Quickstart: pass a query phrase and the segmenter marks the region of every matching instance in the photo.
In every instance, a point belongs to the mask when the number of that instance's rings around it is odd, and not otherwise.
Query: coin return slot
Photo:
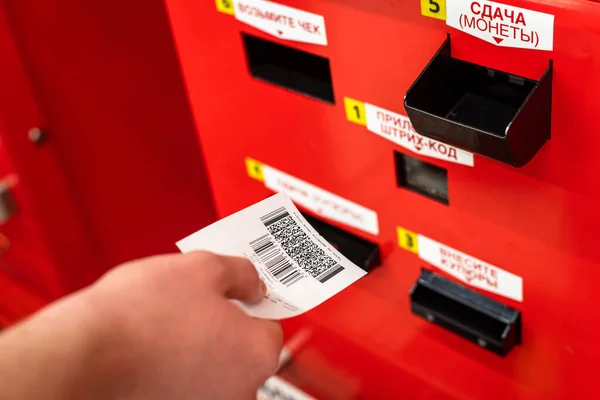
[[[516,114],[520,106],[534,87],[536,82],[531,80],[487,68],[459,60],[454,60],[458,79],[464,79],[470,83],[464,86],[454,85],[452,89],[454,93],[449,92],[441,102],[446,104],[440,105],[440,111],[447,119],[488,131],[499,136],[506,136],[505,128]],[[449,112],[442,111],[450,108]]]
[[[380,264],[380,253],[378,245],[365,239],[359,237],[312,216],[302,213],[309,224],[329,243],[343,255],[355,264],[367,272],[369,272]]]
[[[551,123],[552,61],[539,80],[533,80],[453,58],[451,54],[450,35],[445,42],[405,95],[405,108],[415,130],[422,135],[517,167],[522,166],[529,162],[550,137]]]
[[[398,152],[394,152],[397,182],[397,185],[445,204],[449,204],[447,171],[445,169]]]
[[[421,275],[410,292],[411,309],[413,313],[495,353],[504,356],[517,344],[521,344],[521,313],[511,308],[437,274],[423,269]]]
[[[253,36],[248,34],[242,33],[243,42],[251,75],[256,78],[294,91],[330,103],[335,103],[329,59]]]

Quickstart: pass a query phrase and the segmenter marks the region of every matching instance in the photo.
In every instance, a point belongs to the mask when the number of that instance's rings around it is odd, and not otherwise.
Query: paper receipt
[[[282,192],[227,217],[177,242],[178,247],[183,253],[198,250],[210,251],[218,254],[247,257],[254,265],[268,288],[268,293],[261,302],[254,304],[245,304],[235,301],[246,313],[254,317],[269,319],[283,319],[299,315],[315,307],[341,291],[365,275],[364,271],[347,259],[320,236],[306,221],[287,195]]]
[[[277,376],[270,377],[259,390],[257,394],[257,400],[316,400],[315,398],[310,396],[296,387]]]

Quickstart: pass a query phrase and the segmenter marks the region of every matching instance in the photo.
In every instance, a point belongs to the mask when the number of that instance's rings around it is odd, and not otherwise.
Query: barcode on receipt
[[[283,206],[261,217],[261,221],[267,229],[268,233],[250,242],[252,249],[273,276],[281,283],[289,287],[302,280],[305,276],[301,270],[322,283],[327,281],[345,269],[328,255],[316,244],[310,238],[295,221]]]

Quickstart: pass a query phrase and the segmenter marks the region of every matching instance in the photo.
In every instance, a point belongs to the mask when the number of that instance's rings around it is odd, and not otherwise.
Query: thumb
[[[221,293],[228,298],[243,301],[241,302],[254,303],[260,301],[265,295],[267,291],[266,285],[262,282],[254,265],[248,260],[242,257],[218,256],[218,262],[215,266],[216,272],[215,282],[215,287],[219,293]]]

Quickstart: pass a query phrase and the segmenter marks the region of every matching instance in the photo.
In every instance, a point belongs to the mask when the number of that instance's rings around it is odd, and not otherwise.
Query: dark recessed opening
[[[477,331],[481,336],[495,337],[499,338],[503,335],[506,328],[506,323],[491,317],[467,305],[463,304],[435,291],[429,289],[418,285],[412,295],[412,301],[417,303],[429,309],[434,310],[441,316],[452,321],[459,321],[462,326],[468,330]]]
[[[553,64],[551,60],[539,80],[533,80],[454,58],[452,56],[450,34],[443,44],[406,93],[404,100],[406,112],[416,132],[423,136],[520,168],[531,161],[551,135],[552,89],[552,78]]]
[[[331,103],[335,103],[329,59],[266,40],[248,34],[242,33],[243,40],[246,52],[250,73],[256,78],[300,93],[315,98]]]
[[[314,217],[305,213],[302,213],[307,221],[322,237],[342,254],[352,262],[367,272],[369,272],[376,267],[380,265],[380,256],[379,245],[354,235],[346,231],[336,227],[320,219]]]
[[[537,82],[455,59],[453,59],[453,79],[469,83],[465,86],[457,85],[449,85],[449,91],[443,93],[441,116],[453,121],[502,136],[506,136],[506,128],[515,116],[518,110],[535,86]]]
[[[521,343],[521,312],[514,309],[428,270],[423,269],[419,278],[410,292],[411,311],[415,314],[487,349],[501,355],[506,355],[516,345]]]
[[[447,170],[445,169],[395,151],[394,153],[397,181],[397,185],[445,204],[449,204],[448,187]]]
[[[414,91],[410,99],[410,106],[425,111],[432,115],[439,117],[505,138],[507,128],[516,115],[519,109],[536,86],[536,81],[517,76],[454,58],[447,57],[437,59],[434,66],[443,79],[436,79],[436,91],[426,89],[425,85],[421,88],[422,92]]]

